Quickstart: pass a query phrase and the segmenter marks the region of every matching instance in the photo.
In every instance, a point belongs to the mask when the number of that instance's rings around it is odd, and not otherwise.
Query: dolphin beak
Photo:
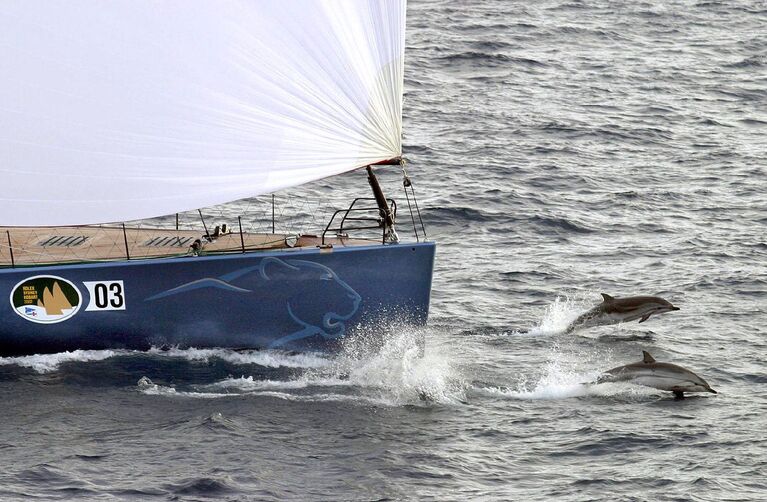
[[[719,393],[715,390],[711,388],[709,388],[708,391],[712,393],[716,394]]]
[[[674,305],[671,309],[671,311],[676,311],[680,310],[680,308],[675,306]]]

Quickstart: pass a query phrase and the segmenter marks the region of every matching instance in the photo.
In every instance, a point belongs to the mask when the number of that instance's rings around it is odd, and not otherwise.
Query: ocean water
[[[767,99],[767,4],[760,1],[444,1],[410,1],[408,13],[404,149],[430,238],[439,242],[430,323],[419,331],[391,322],[388,344],[372,353],[357,345],[338,355],[213,350],[97,351],[0,359],[0,500],[611,500],[738,501],[767,499]],[[697,371],[719,392],[676,401],[671,394],[627,384],[584,385],[606,369],[640,359],[642,350]],[[568,322],[599,301],[601,291],[617,296],[661,295],[682,309],[649,320],[563,334]],[[320,182],[296,193],[346,197],[368,190],[363,174]],[[403,199],[398,172],[382,170],[381,178],[390,195]],[[424,335],[428,344],[421,355],[416,341]]]

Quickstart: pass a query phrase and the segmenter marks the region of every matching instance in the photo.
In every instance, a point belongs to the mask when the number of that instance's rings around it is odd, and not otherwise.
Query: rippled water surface
[[[339,356],[214,350],[100,351],[0,359],[0,499],[271,500],[762,500],[767,499],[767,195],[767,5],[760,1],[694,2],[513,1],[411,1],[408,12],[405,114],[405,151],[430,236],[439,243],[430,323],[423,334],[398,325],[377,327],[390,332],[389,343],[374,354],[353,346]],[[640,359],[642,350],[697,371],[719,392],[675,401],[671,394],[627,384],[584,385],[606,369]],[[563,334],[568,322],[599,301],[601,291],[618,296],[661,295],[682,309],[637,322]],[[318,195],[368,193],[363,174],[318,183],[305,191]],[[381,174],[390,195],[401,198],[397,172]],[[428,344],[422,357],[415,341],[425,334]]]

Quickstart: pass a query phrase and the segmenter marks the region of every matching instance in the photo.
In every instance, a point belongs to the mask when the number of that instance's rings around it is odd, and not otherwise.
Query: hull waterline
[[[153,346],[222,347],[238,349],[335,350],[343,339],[386,322],[400,322],[419,326],[427,322],[435,248],[435,243],[406,243],[327,249],[301,249],[219,255],[0,269],[0,356],[58,352],[79,349],[124,349],[145,350]]]

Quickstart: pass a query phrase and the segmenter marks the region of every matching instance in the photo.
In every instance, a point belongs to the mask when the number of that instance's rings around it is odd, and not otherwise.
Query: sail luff
[[[0,226],[33,226],[71,225],[133,220],[202,207],[279,190],[400,156],[405,12],[405,0],[272,0],[217,2],[213,0],[71,0],[63,3],[40,0],[7,0],[0,11],[0,58],[5,64],[0,76]]]

